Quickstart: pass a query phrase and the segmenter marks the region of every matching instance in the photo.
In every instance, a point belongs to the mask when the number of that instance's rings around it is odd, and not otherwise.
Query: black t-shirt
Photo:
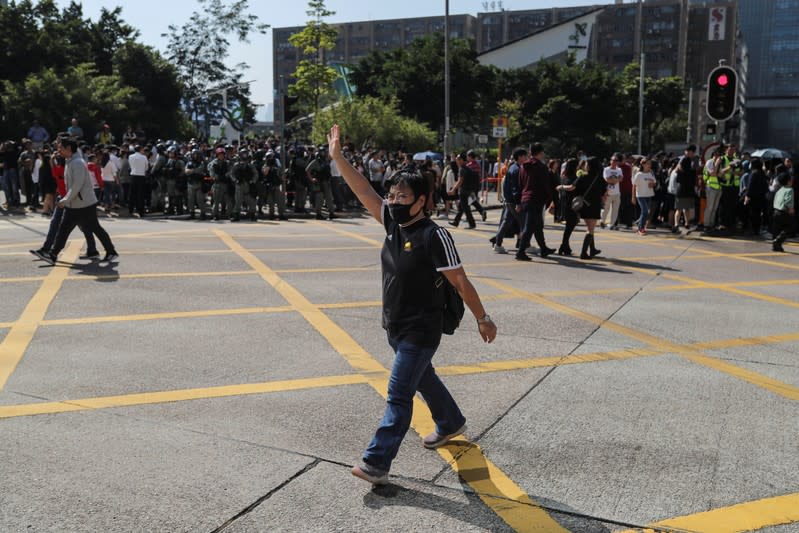
[[[459,177],[463,178],[462,188],[467,191],[474,192],[479,191],[479,174],[472,169],[464,165],[459,169]]]
[[[382,324],[392,339],[402,340],[423,346],[438,346],[442,332],[444,291],[439,279],[444,271],[461,268],[461,262],[453,240],[449,232],[428,218],[424,218],[408,227],[402,228],[390,216],[387,201],[383,203],[382,216],[387,235],[381,253],[383,300]],[[425,236],[430,237],[425,244]]]

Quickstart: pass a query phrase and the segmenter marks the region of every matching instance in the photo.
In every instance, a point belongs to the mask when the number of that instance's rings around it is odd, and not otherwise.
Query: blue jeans
[[[372,440],[363,455],[364,461],[370,465],[388,471],[411,422],[414,396],[418,389],[429,408],[436,426],[436,433],[443,435],[453,433],[465,423],[465,418],[447,389],[436,374],[431,362],[437,346],[423,347],[389,338],[389,343],[396,354],[388,385],[388,395],[386,409],[381,422]]]
[[[639,206],[641,211],[640,216],[638,220],[638,229],[641,230],[645,229],[646,223],[648,217],[651,198],[649,197],[637,197],[637,202]]]

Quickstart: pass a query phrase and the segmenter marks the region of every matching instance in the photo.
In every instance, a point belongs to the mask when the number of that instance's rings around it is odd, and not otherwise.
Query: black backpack
[[[463,299],[455,288],[442,273],[437,273],[438,276],[435,281],[435,290],[443,291],[443,318],[442,333],[452,335],[458,327],[464,315],[465,308]],[[432,223],[425,229],[424,240],[426,250],[430,251],[429,241],[432,237],[434,232],[440,228],[437,224]]]

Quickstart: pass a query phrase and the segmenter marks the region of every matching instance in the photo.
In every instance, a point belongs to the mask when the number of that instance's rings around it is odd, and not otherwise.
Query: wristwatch
[[[477,321],[478,324],[493,322],[490,316],[486,313],[482,318],[478,318]]]

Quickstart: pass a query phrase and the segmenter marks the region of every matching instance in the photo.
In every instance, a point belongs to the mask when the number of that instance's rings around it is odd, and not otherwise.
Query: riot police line
[[[336,211],[361,210],[340,176],[336,176],[325,147],[295,146],[288,150],[285,164],[281,160],[278,146],[269,141],[244,143],[240,145],[211,146],[191,141],[185,144],[168,141],[150,146],[108,146],[99,148],[118,185],[117,192],[106,204],[106,210],[110,212],[119,207],[119,213],[139,217],[160,214],[171,216],[187,215],[191,218],[238,221],[245,219],[287,220],[289,216],[315,214],[317,219],[333,219]],[[141,162],[142,155],[147,162],[144,176],[135,176]]]

